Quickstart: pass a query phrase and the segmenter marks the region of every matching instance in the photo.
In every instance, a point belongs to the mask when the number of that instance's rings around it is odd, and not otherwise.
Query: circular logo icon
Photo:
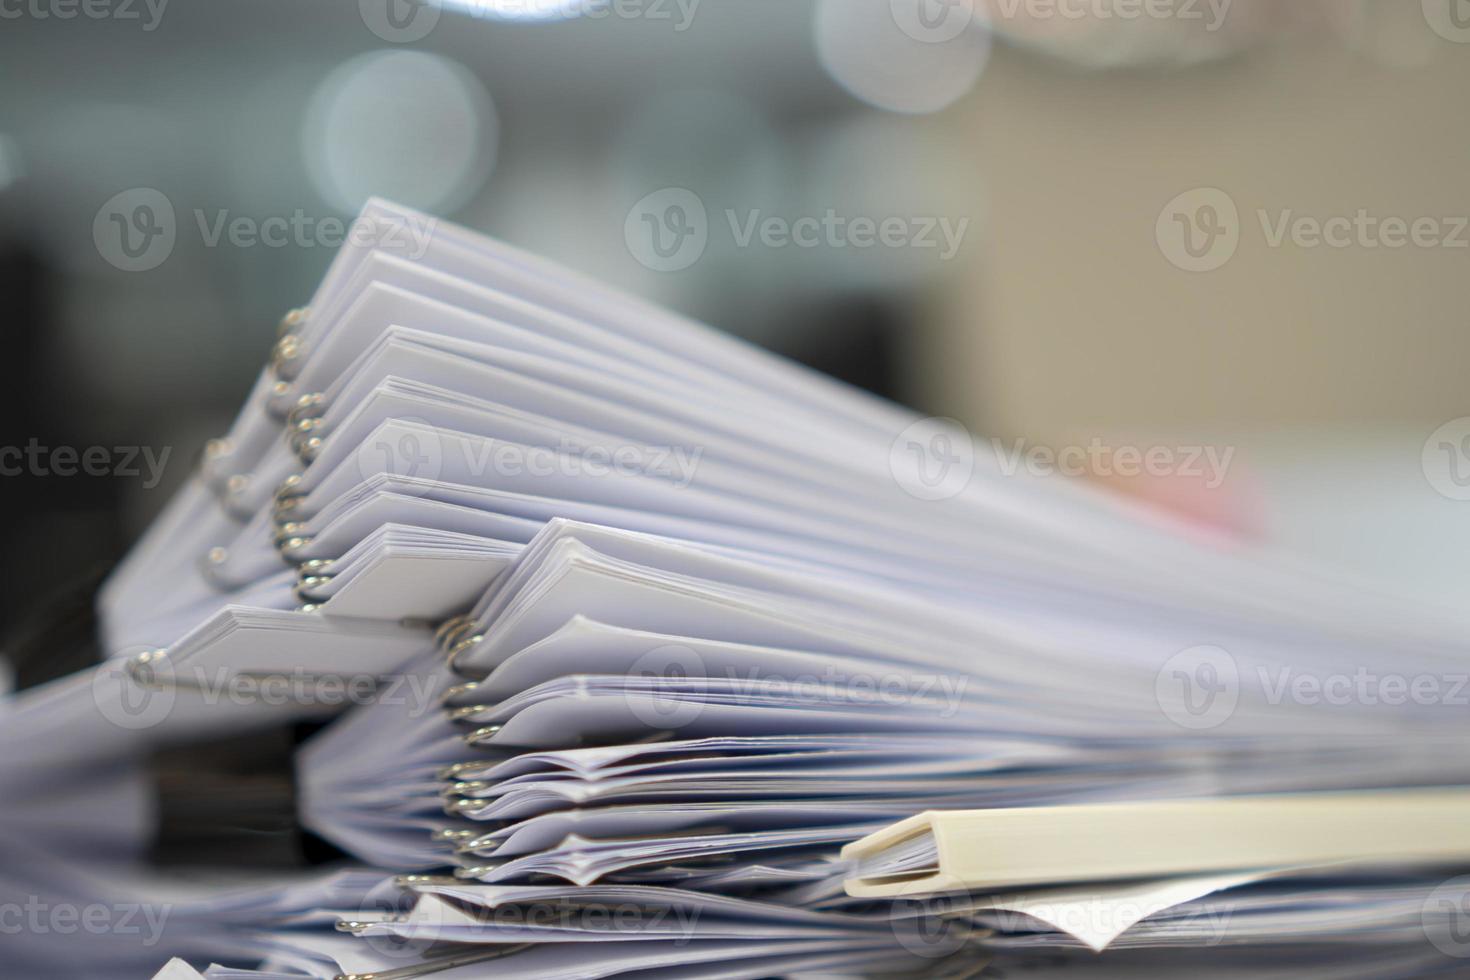
[[[1461,876],[1445,882],[1434,889],[1426,899],[1421,910],[1421,920],[1425,934],[1432,944],[1445,955],[1457,958],[1470,958],[1470,876]]]
[[[1234,201],[1226,192],[1217,188],[1198,188],[1176,196],[1162,210],[1156,222],[1156,240],[1164,256],[1176,267],[1191,272],[1209,272],[1221,268],[1234,256],[1240,241],[1239,213]]]
[[[636,260],[649,269],[660,272],[675,272],[690,268],[703,256],[709,242],[709,223],[706,208],[701,198],[692,191],[682,188],[666,188],[643,197],[630,211],[625,222],[625,241],[630,252]]]
[[[1434,431],[1426,441],[1421,454],[1421,466],[1426,479],[1434,490],[1449,499],[1460,501],[1470,500],[1470,417],[1460,417],[1444,424]]]
[[[379,955],[392,959],[417,961],[426,958],[429,949],[439,941],[438,934],[447,919],[442,902],[430,896],[421,898],[417,892],[400,886],[390,877],[372,888],[360,903],[352,931]]]
[[[909,426],[891,444],[889,462],[891,475],[904,491],[921,500],[934,501],[952,498],[966,489],[973,474],[975,459],[973,440],[967,429],[955,419],[935,417],[924,419]]]
[[[658,647],[640,656],[628,669],[627,677],[643,683],[630,687],[628,695],[629,710],[639,721],[655,730],[678,730],[691,724],[702,714],[703,704],[686,698],[684,681],[707,677],[703,659],[692,649],[684,645],[672,644]]]
[[[389,43],[413,43],[426,37],[436,26],[442,12],[442,0],[359,0],[359,13],[365,25],[375,36]]]
[[[164,722],[171,714],[177,695],[174,670],[163,651],[140,647],[111,658],[96,669],[92,678],[92,696],[99,713],[108,721],[121,729],[136,731],[152,728]]]
[[[365,480],[383,474],[427,481],[438,480],[443,467],[445,438],[437,427],[420,418],[395,418],[389,423],[380,426],[355,449],[355,459],[359,475]],[[497,465],[509,470],[506,453],[513,452],[520,458],[525,453],[518,447],[491,441],[485,445],[484,473],[492,472]],[[411,494],[412,488],[396,491]]]
[[[172,203],[162,192],[151,188],[132,188],[116,194],[101,207],[94,218],[93,232],[94,244],[104,260],[122,271],[131,272],[149,271],[161,265],[171,254],[176,243],[177,229],[175,213]]]
[[[895,24],[909,37],[920,42],[937,44],[954,40],[964,33],[976,19],[975,0],[890,0],[890,8]]]
[[[922,881],[904,885],[890,907],[890,925],[900,946],[915,956],[930,960],[944,959],[964,949],[976,932],[973,903],[967,894],[925,894]]]
[[[1431,29],[1441,37],[1456,43],[1470,43],[1470,0],[1421,0],[1423,14]]]
[[[1225,650],[1217,646],[1199,645],[1180,651],[1169,658],[1156,675],[1155,692],[1157,702],[1165,716],[1181,727],[1193,730],[1213,729],[1223,724],[1232,716],[1238,703],[1240,691],[1239,672],[1234,658]]]

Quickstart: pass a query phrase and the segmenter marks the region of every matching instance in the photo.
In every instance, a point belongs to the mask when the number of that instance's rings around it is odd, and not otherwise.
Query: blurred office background
[[[1129,481],[1123,487],[1408,590],[1454,599],[1469,583],[1470,503],[1458,499],[1470,461],[1467,384],[1470,235],[1453,220],[1470,214],[1470,4],[1454,0],[458,0],[432,6],[396,0],[10,0],[0,4],[0,284],[5,320],[4,445],[168,449],[164,476],[0,478],[1,627],[11,626],[43,595],[116,559],[190,470],[205,439],[225,430],[264,360],[282,311],[306,301],[332,256],[332,226],[376,192],[547,255],[929,413],[961,419],[981,445],[1217,447],[1234,450],[1228,481],[1211,498]],[[165,261],[139,272],[98,241],[108,203],[142,188],[160,192],[173,210],[173,242]],[[857,248],[846,232],[810,247],[740,237],[759,220],[896,218],[937,245]],[[691,192],[706,211],[702,253],[664,259],[636,241],[641,208],[671,188]],[[1271,227],[1362,213],[1376,223],[1335,245],[1294,234],[1273,245]],[[1385,246],[1382,220],[1433,218],[1422,242]],[[233,220],[258,231],[292,221],[285,244],[231,235]],[[1204,253],[1180,252],[1174,232],[1206,235]]]

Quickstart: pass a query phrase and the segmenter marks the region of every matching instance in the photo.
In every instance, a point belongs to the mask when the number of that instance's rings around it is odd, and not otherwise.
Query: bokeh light
[[[978,13],[966,4],[951,5],[950,22],[932,19],[934,0],[819,0],[814,15],[815,42],[820,61],[833,78],[854,96],[880,108],[907,113],[930,113],[950,105],[971,89],[982,74],[990,52],[990,35]]]
[[[491,97],[481,82],[459,63],[440,55],[414,51],[380,51],[357,56],[340,65],[322,81],[309,102],[302,136],[310,178],[323,197],[342,211],[356,211],[369,196],[382,195],[412,207],[451,212],[481,188],[493,170],[498,133],[497,118]]]
[[[569,19],[583,15],[606,5],[606,0],[442,0],[445,9],[459,11],[473,16],[501,20],[535,22]]]

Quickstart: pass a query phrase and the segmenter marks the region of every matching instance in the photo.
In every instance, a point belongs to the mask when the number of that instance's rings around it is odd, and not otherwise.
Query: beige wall
[[[929,409],[961,417],[982,431],[1049,441],[1116,433],[1229,433],[1277,427],[1433,426],[1470,410],[1470,249],[1268,248],[1255,211],[1352,216],[1360,207],[1379,217],[1470,215],[1470,48],[1428,35],[1408,49],[1424,66],[1391,68],[1328,41],[1299,41],[1226,63],[1175,73],[1085,73],[1011,50],[999,50],[972,96],[934,121],[949,159],[970,167],[985,212],[984,239],[968,250],[970,264],[944,298],[913,362]],[[1239,206],[1242,228],[1239,250],[1222,269],[1206,273],[1183,272],[1167,262],[1155,240],[1155,219],[1174,195],[1201,185],[1225,189]]]

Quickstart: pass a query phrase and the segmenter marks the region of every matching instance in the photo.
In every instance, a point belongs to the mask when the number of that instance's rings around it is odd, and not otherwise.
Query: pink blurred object
[[[1147,473],[1119,475],[1116,467],[1103,466],[1088,479],[1160,515],[1214,538],[1242,543],[1263,541],[1266,536],[1266,506],[1259,485],[1247,468],[1240,465],[1232,447],[1212,447],[1229,462],[1221,480],[1209,472],[1191,472],[1161,476]]]

